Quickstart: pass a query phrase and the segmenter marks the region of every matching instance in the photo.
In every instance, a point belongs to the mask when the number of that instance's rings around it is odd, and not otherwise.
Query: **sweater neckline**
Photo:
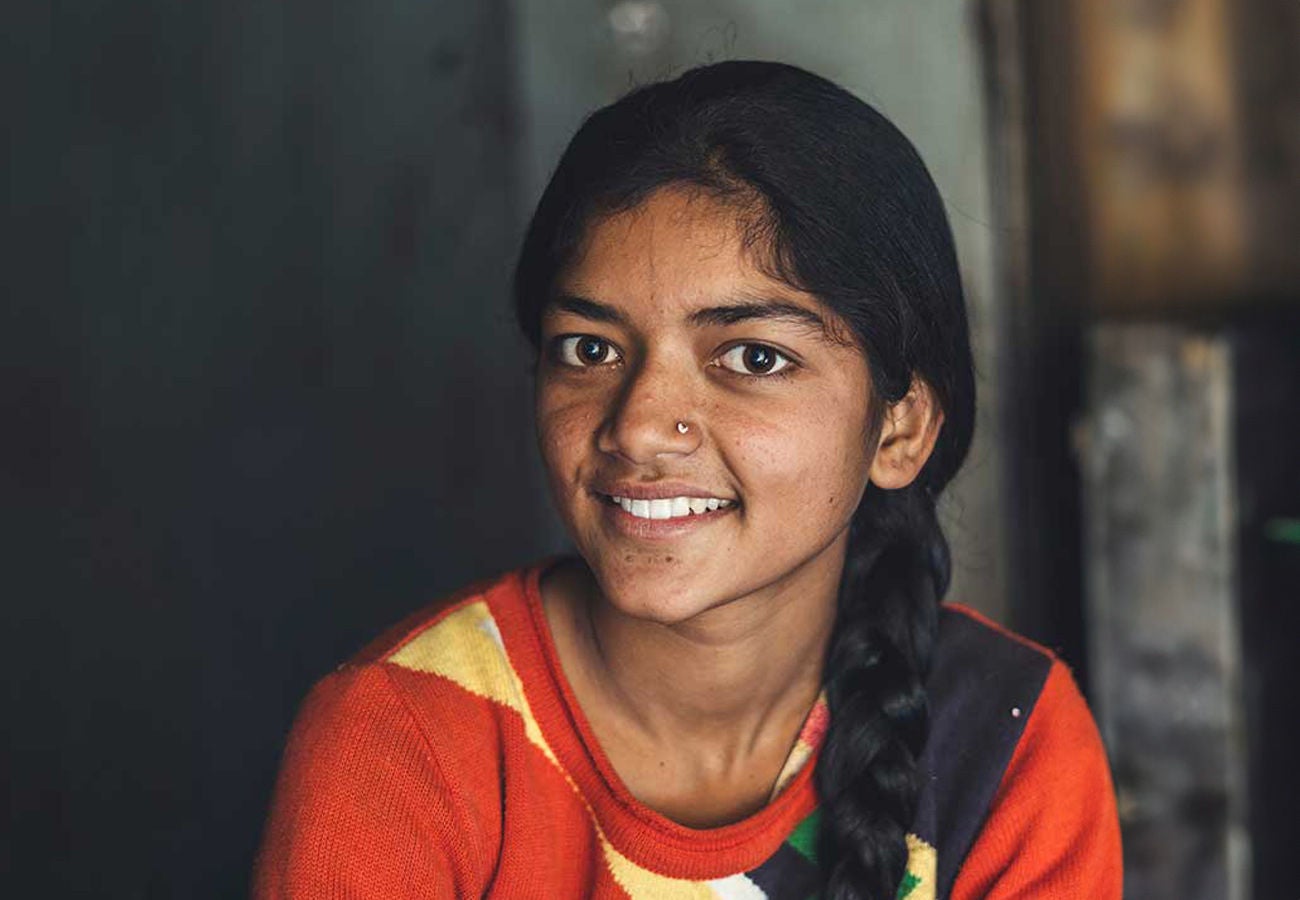
[[[509,653],[520,656],[517,666],[539,676],[523,679],[525,693],[544,737],[616,849],[645,866],[686,878],[715,878],[756,867],[771,855],[797,824],[817,807],[811,775],[816,762],[816,750],[765,806],[742,820],[714,828],[696,829],[674,821],[637,800],[626,787],[597,741],[561,664],[541,599],[541,578],[563,559],[557,556],[520,572],[526,620],[516,623],[524,627],[502,629]],[[511,648],[511,636],[526,637]]]

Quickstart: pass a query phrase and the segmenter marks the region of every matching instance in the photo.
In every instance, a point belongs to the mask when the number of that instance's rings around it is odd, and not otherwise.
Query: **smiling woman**
[[[1092,720],[1066,668],[1049,653],[942,599],[948,583],[948,549],[935,518],[934,501],[960,465],[970,442],[975,399],[964,303],[943,205],[912,145],[874,110],[825,80],[789,66],[726,62],[640,89],[590,117],[567,148],[531,222],[515,276],[519,324],[539,351],[536,379],[537,433],[553,499],[578,553],[505,575],[423,611],[318,685],[301,712],[286,754],[256,876],[256,896],[613,897],[1119,897],[1118,831],[1108,769]]]

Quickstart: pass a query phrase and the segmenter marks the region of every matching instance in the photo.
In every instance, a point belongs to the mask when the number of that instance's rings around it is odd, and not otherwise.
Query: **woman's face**
[[[850,520],[868,481],[871,386],[867,363],[845,324],[816,299],[764,274],[744,243],[735,210],[697,191],[662,188],[638,207],[595,223],[574,265],[559,279],[557,298],[544,313],[537,400],[540,445],[557,509],[608,600],[626,614],[670,625],[744,597],[780,597],[837,584]]]

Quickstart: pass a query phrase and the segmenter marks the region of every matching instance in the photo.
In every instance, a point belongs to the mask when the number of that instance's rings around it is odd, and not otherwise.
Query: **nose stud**
[[[676,421],[676,428],[679,434],[685,434],[689,431],[689,427],[686,422],[681,421]]]

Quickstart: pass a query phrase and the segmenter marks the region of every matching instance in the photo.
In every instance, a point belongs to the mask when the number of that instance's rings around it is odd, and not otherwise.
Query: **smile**
[[[663,520],[700,515],[732,506],[732,501],[713,497],[708,498],[679,496],[670,498],[646,499],[633,499],[617,496],[609,496],[609,500],[634,517],[644,519]]]

